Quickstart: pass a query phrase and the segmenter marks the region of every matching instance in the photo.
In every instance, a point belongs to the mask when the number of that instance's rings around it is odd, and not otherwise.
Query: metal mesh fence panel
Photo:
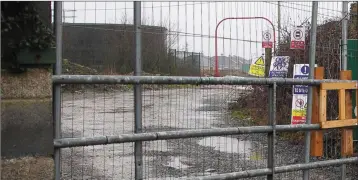
[[[287,77],[292,78],[293,64],[309,64],[311,3],[304,2],[228,2],[142,2],[142,57],[143,75],[156,76],[212,76],[215,72],[215,26],[223,19],[229,17],[264,17],[270,20],[274,25],[276,36],[273,56],[290,56],[290,63]],[[269,125],[269,90],[268,86],[208,85],[178,85],[143,85],[142,100],[142,116],[143,132],[154,132],[208,128]],[[63,12],[63,74],[116,75],[133,75],[135,46],[135,29],[133,25],[133,2],[65,2]],[[143,171],[145,179],[170,179],[210,175],[263,168],[267,167],[268,158],[267,153],[268,149],[267,134],[251,134],[246,135],[194,138],[143,142]],[[129,134],[134,132],[134,104],[133,85],[123,84],[119,85],[62,85],[62,137],[90,137],[112,135]],[[248,73],[251,64],[261,56],[265,57],[265,51],[262,47],[262,31],[272,30],[270,23],[261,19],[237,19],[223,22],[217,29],[218,69],[221,76],[253,77]],[[62,179],[134,179],[134,143],[68,148],[62,150]],[[341,2],[319,2],[316,53],[316,65],[325,67],[325,79],[339,79],[341,52]],[[303,163],[304,132],[293,133],[276,133],[275,166]],[[276,102],[276,124],[291,124],[292,86],[282,85],[277,87]],[[338,130],[325,131],[324,159],[336,159],[340,157],[340,134]],[[290,50],[290,37],[292,28],[299,25],[306,26],[305,50]],[[327,118],[334,119],[338,116],[337,93],[329,93]],[[312,178],[319,178],[335,179],[339,176],[335,170],[325,170],[319,169],[311,172]],[[276,179],[300,179],[303,172],[290,172],[276,175]],[[354,28],[354,18],[349,19],[348,39],[357,38],[357,32]],[[349,171],[348,175],[354,179],[355,175]],[[265,176],[252,179],[265,179]],[[349,166],[350,170],[356,166]]]

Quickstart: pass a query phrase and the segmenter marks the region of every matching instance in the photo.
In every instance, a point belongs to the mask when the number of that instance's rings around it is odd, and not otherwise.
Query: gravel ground
[[[259,134],[249,135],[185,139],[162,141],[143,142],[143,170],[145,179],[175,179],[196,176],[210,175],[265,167],[267,163],[267,136]],[[208,86],[204,88],[150,90],[143,92],[143,131],[148,132],[219,127],[230,127],[230,117],[226,111],[227,103],[244,90],[224,87],[213,89]],[[133,92],[111,92],[103,93],[86,91],[88,92],[74,94],[64,93],[62,107],[62,128],[64,137],[74,137],[108,135],[117,135],[125,133],[133,133],[134,123]],[[62,150],[62,179],[134,179],[134,158],[133,153],[134,143],[81,147]],[[276,145],[276,165],[291,164],[303,162],[303,145],[279,140]],[[326,168],[321,170],[315,170],[311,172],[312,179],[339,179],[339,168]],[[277,175],[275,179],[301,179],[301,171]],[[357,179],[358,175],[348,174],[349,179]],[[353,172],[352,168],[348,167],[349,173]],[[260,177],[252,179],[265,179],[265,177]]]

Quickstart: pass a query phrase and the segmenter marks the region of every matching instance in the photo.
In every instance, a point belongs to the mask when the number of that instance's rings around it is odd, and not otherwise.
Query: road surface
[[[254,135],[196,138],[162,141],[143,142],[143,173],[145,179],[178,179],[187,177],[211,175],[266,167],[267,161],[267,139],[265,135],[258,134]],[[233,125],[227,109],[227,102],[238,97],[241,92],[246,92],[247,88],[235,89],[224,87],[214,89],[201,87],[196,88],[148,90],[143,91],[143,132],[222,127],[229,127]],[[133,92],[96,92],[89,91],[78,93],[63,93],[62,114],[62,129],[64,137],[86,137],[108,135],[116,135],[134,132],[134,119]],[[62,150],[62,179],[134,179],[134,158],[133,153],[134,143],[126,143],[124,144],[91,146],[87,147],[69,148]],[[289,145],[284,142],[278,142],[276,151],[277,163],[282,164],[291,164],[303,161],[303,145]],[[335,179],[339,173],[334,171],[328,172],[318,170],[311,174],[313,178]],[[301,172],[279,174],[276,179],[301,179]],[[265,179],[265,177],[259,177],[254,179]]]

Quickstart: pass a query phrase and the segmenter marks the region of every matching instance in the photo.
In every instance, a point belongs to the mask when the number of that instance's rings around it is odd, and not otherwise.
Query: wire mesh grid
[[[304,63],[308,63],[308,55],[310,34],[311,2],[280,2],[280,6],[275,2],[142,2],[142,59],[144,75],[210,76],[214,74],[215,62],[214,35],[216,26],[221,19],[228,17],[244,17],[261,16],[272,20],[277,35],[274,55],[290,56],[290,64]],[[268,88],[263,86],[175,85],[143,85],[142,102],[143,132],[150,132],[206,128],[261,125],[267,125],[269,116],[268,107]],[[63,14],[64,26],[63,44],[64,74],[121,75],[132,75],[134,66],[133,59],[134,47],[133,2],[65,2]],[[162,141],[143,142],[143,171],[146,179],[172,179],[183,177],[208,175],[267,167],[267,134],[250,135],[183,139]],[[129,133],[134,133],[134,108],[133,85],[64,85],[62,89],[62,137],[82,137]],[[134,142],[115,145],[109,145],[62,149],[62,171],[64,179],[134,179]],[[233,20],[222,23],[218,29],[218,37],[219,71],[222,76],[229,75],[246,77],[251,63],[265,53],[261,46],[263,31],[272,29],[267,21],[260,20]],[[325,78],[338,79],[340,67],[341,11],[341,2],[319,3],[316,53],[317,66],[325,66]],[[277,133],[275,166],[303,162],[303,133]],[[277,89],[277,124],[290,124],[292,100],[292,87],[280,86]],[[291,50],[289,47],[291,28],[298,25],[306,26],[306,44],[304,50]],[[339,137],[339,131],[328,131],[325,137],[325,158],[336,158],[340,153],[339,146],[340,140],[331,137]],[[328,99],[329,118],[337,118],[336,95],[331,94]],[[300,179],[302,171],[275,175],[279,179]],[[329,179],[331,173],[318,170],[311,173],[311,177],[319,177],[323,174]],[[357,38],[353,27],[349,29],[349,38]],[[290,65],[288,77],[292,77],[292,66]],[[278,6],[281,14],[278,19]]]
[[[175,140],[144,142],[143,147],[144,173],[146,178],[151,179],[196,176],[238,171],[265,167],[267,163],[267,143],[265,134],[251,136],[247,135],[183,139]],[[235,111],[227,112],[230,108],[226,102],[236,98],[241,94],[248,92],[252,88],[241,86],[204,86],[182,85],[147,85],[143,94],[143,132],[150,132],[192,129],[222,127],[230,127],[234,125],[246,126],[253,125],[249,112],[245,114],[241,111]],[[116,135],[133,133],[133,110],[133,95],[131,87],[119,91],[114,87],[110,88],[109,85],[99,85],[95,87],[87,87],[84,91],[74,90],[76,88],[63,88],[62,121],[63,137],[92,137],[104,135]],[[62,149],[62,166],[63,178],[78,179],[85,178],[114,179],[130,179],[134,178],[133,172],[134,168],[133,143],[124,144]]]

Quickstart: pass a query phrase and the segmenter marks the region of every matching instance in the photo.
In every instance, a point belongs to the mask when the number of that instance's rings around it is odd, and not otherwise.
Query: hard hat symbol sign
[[[298,29],[294,31],[294,39],[299,40],[301,40],[303,36],[303,32],[299,29]]]

